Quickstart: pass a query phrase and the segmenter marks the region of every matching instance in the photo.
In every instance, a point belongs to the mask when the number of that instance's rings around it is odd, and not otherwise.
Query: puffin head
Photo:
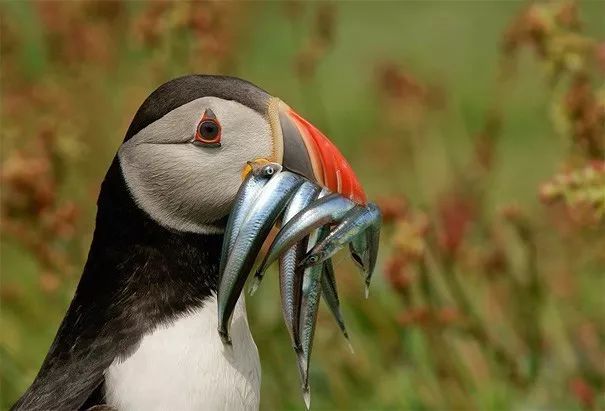
[[[199,233],[220,233],[238,190],[253,161],[269,161],[281,164],[283,168],[302,175],[320,185],[360,203],[365,203],[365,195],[352,169],[337,148],[316,128],[279,99],[246,81],[231,77],[203,75],[190,75],[172,80],[160,86],[146,99],[137,112],[118,151],[118,159],[128,188],[136,204],[162,226],[180,231]]]

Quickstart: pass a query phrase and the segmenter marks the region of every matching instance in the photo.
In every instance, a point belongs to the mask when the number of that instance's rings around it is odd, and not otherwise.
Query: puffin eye
[[[194,142],[200,145],[211,147],[219,147],[221,138],[221,126],[211,109],[207,109],[197,127]]]
[[[199,130],[200,136],[204,139],[208,140],[212,140],[216,138],[219,133],[220,129],[218,124],[212,120],[206,120],[200,123]]]

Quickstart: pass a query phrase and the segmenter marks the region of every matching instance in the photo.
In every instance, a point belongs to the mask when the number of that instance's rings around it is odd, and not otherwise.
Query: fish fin
[[[365,271],[365,267],[364,266],[362,257],[358,254],[357,253],[357,252],[352,251],[351,250],[350,255],[355,265],[363,272]]]

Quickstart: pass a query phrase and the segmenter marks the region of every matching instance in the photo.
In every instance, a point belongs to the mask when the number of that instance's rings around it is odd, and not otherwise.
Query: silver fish
[[[325,196],[319,199],[301,211],[286,223],[278,233],[275,238],[257,271],[256,276],[261,277],[268,266],[274,262],[283,251],[291,247],[314,230],[327,224],[339,223],[349,210],[355,206],[352,201],[338,194],[334,193]]]
[[[365,285],[365,298],[368,298],[369,294],[369,288],[372,276],[375,270],[378,255],[380,239],[381,222],[382,218],[377,206],[370,203],[367,207],[372,206],[377,209],[378,216],[374,224],[366,229],[366,235],[368,250],[368,264],[366,272]]]
[[[318,264],[330,258],[341,248],[359,236],[365,234],[368,247],[368,254],[366,271],[366,297],[368,293],[369,285],[376,261],[380,230],[381,216],[379,208],[374,204],[371,203],[366,206],[356,206],[349,212],[338,226],[332,230],[328,236],[316,245],[312,249],[300,263],[304,266]]]
[[[311,204],[312,201],[315,200],[320,192],[321,188],[315,184],[309,181],[304,181],[292,197],[281,218],[281,223],[283,224],[287,222],[302,210]],[[250,288],[250,295],[253,295],[259,286],[265,272],[256,271],[255,278]],[[288,254],[291,258],[295,253],[290,252],[298,245],[295,244],[281,256]]]
[[[304,267],[299,266],[299,262],[305,255],[308,242],[308,238],[304,238],[289,249],[279,258],[279,282],[281,301],[282,314],[288,331],[290,335],[294,350],[298,353],[301,351],[300,338],[300,316],[302,296],[302,286],[304,275]]]
[[[360,269],[361,273],[364,277],[365,285],[365,298],[368,298],[369,294],[369,290],[370,280],[374,269],[370,270],[370,251],[368,242],[369,230],[366,230],[354,238],[349,244],[349,249],[352,259],[356,266]]]
[[[256,162],[247,162],[251,169],[240,187],[236,196],[232,210],[229,217],[224,236],[220,262],[219,275],[222,276],[227,257],[232,251],[242,223],[250,210],[251,206],[258,197],[262,189],[271,177],[282,171],[282,166],[276,163]]]
[[[297,352],[298,356],[299,368],[301,375],[303,399],[308,410],[310,405],[309,368],[316,324],[318,310],[322,287],[321,282],[323,271],[322,263],[304,268],[304,276],[303,280],[300,327],[301,350]],[[308,249],[311,249],[321,238],[325,236],[325,228],[320,228],[312,233],[309,238]]]
[[[281,301],[282,313],[294,347],[296,351],[300,351],[300,338],[299,327],[302,287],[304,268],[297,268],[299,262],[304,256],[307,250],[307,239],[304,238],[282,254],[279,258],[279,277]],[[283,222],[288,221],[301,210],[308,206],[311,202],[315,200],[320,191],[320,187],[306,180],[298,189],[290,201],[282,217]],[[260,283],[261,278],[257,277],[251,288],[252,295]]]
[[[349,337],[341,311],[340,307],[340,303],[337,291],[336,281],[333,267],[331,259],[329,259],[324,261],[323,266],[323,274],[321,278],[321,287],[322,295],[338,325],[347,341],[350,350],[353,354],[353,348],[350,342]]]
[[[267,182],[242,223],[231,252],[228,256],[220,280],[218,294],[218,308],[219,334],[225,344],[230,344],[229,330],[232,313],[248,275],[260,250],[263,243],[279,215],[282,213],[288,201],[303,181],[302,177],[287,171],[282,171],[273,177]]]

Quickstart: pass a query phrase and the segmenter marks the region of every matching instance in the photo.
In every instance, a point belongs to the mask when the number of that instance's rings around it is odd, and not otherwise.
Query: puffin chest
[[[260,394],[260,364],[257,349],[249,330],[243,296],[238,302],[233,317],[232,334],[233,346],[224,346],[217,331],[217,307],[214,295],[204,306],[170,323],[162,325],[144,337],[135,352],[123,360],[115,359],[105,374],[107,403],[121,410],[258,410]]]

